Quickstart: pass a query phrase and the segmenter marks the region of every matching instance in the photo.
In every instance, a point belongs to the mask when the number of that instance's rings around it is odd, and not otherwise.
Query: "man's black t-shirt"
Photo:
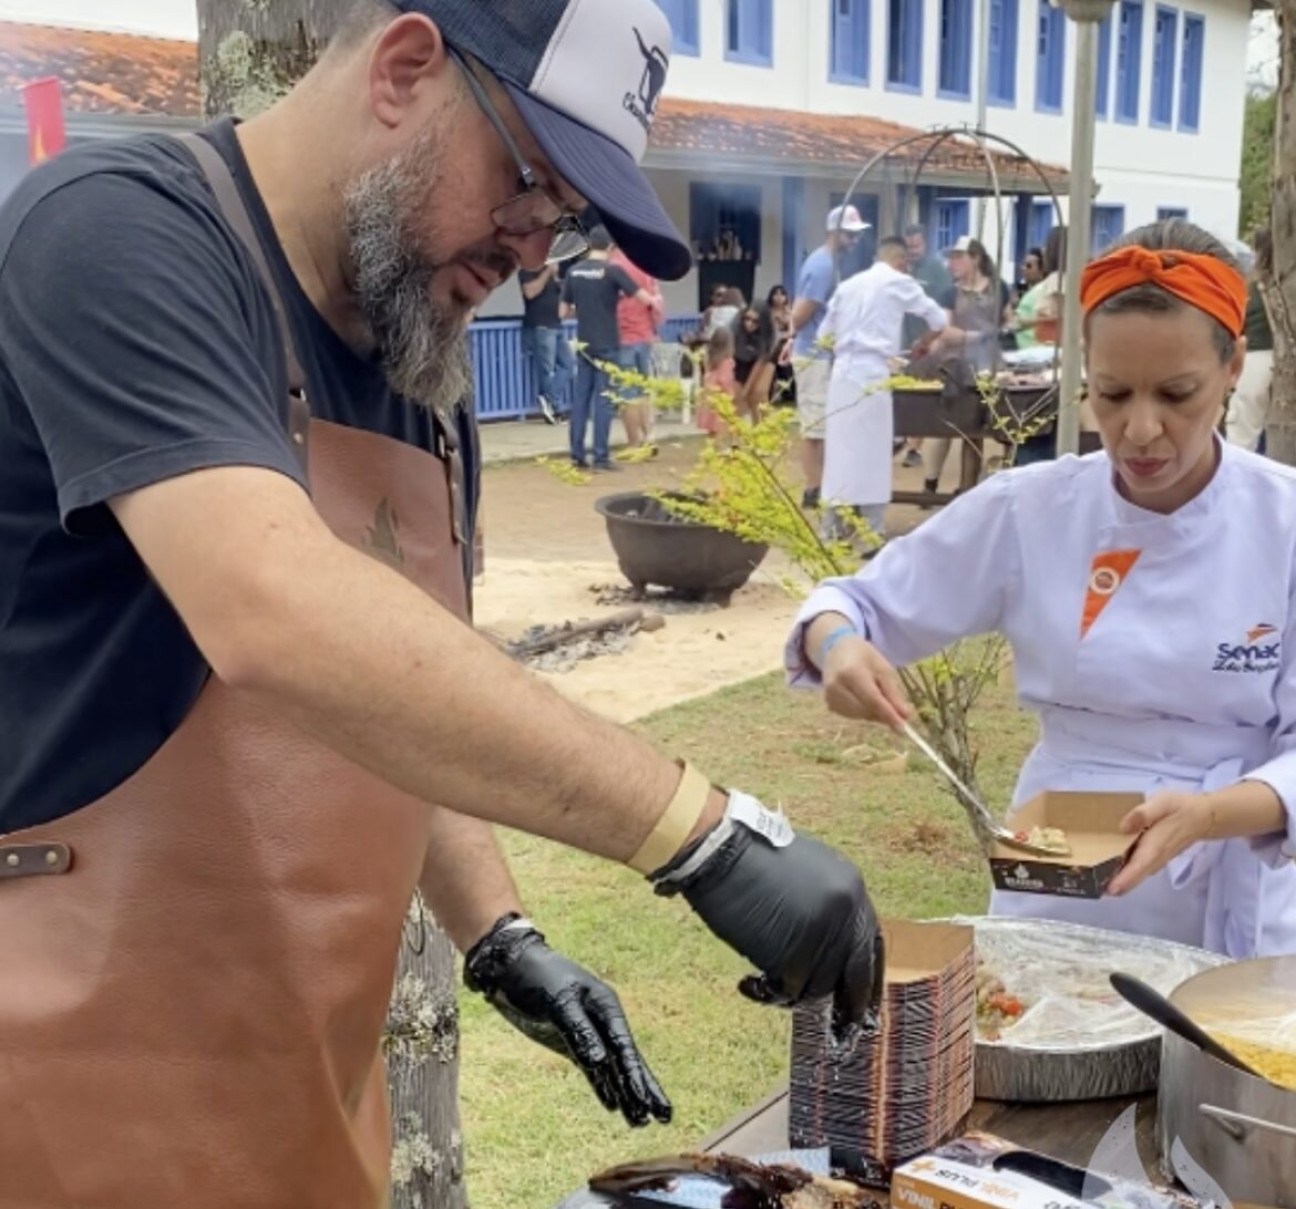
[[[179,143],[150,135],[74,148],[30,173],[0,211],[0,727],[0,834],[52,820],[103,796],[142,766],[180,724],[210,670],[175,611],[148,574],[105,503],[116,496],[199,468],[252,464],[304,481],[286,430],[286,381],[273,307],[251,258],[220,212],[198,166]],[[316,416],[432,449],[436,434],[431,414],[392,395],[378,362],[357,357],[330,329],[300,288],[285,258],[238,146],[232,122],[208,132],[235,173],[280,285]],[[459,424],[469,467],[468,498],[476,500],[476,433],[466,412]]]
[[[523,326],[529,328],[557,329],[561,327],[560,306],[562,287],[558,273],[550,271],[549,279],[538,295],[529,300],[523,292],[524,312]],[[537,279],[542,274],[521,269],[519,276],[519,285],[525,285]]]
[[[620,348],[617,308],[621,296],[634,296],[639,288],[625,270],[604,260],[592,258],[575,265],[568,271],[562,290],[562,301],[576,307],[577,339],[586,346],[590,354],[611,354]]]

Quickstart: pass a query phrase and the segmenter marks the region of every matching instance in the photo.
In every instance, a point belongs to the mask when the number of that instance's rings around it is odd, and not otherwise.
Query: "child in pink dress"
[[[697,426],[714,437],[725,432],[725,426],[711,401],[711,396],[718,394],[727,395],[731,400],[737,393],[737,384],[735,374],[734,339],[729,327],[720,327],[714,331],[707,344],[701,399],[697,415]]]

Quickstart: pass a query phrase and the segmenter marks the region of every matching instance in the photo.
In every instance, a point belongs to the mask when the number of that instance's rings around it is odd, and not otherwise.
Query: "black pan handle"
[[[1129,1004],[1172,1032],[1200,1049],[1211,1057],[1257,1078],[1264,1077],[1220,1044],[1172,1002],[1151,987],[1128,974],[1118,972],[1110,975],[1111,985]]]

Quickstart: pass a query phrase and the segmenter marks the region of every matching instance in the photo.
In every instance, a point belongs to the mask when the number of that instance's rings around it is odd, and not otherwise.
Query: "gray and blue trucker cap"
[[[661,204],[639,165],[647,149],[653,119],[665,84],[671,48],[670,24],[655,0],[395,0],[401,11],[422,13],[435,22],[450,45],[473,56],[504,85],[533,136],[561,176],[593,204],[619,246],[645,271],[664,280],[679,280],[691,266],[690,249]]]

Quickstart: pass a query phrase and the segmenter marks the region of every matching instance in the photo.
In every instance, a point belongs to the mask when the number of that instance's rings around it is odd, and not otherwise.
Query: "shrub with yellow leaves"
[[[881,543],[865,522],[849,513],[841,517],[844,536],[836,540],[824,536],[818,523],[819,514],[802,509],[789,464],[797,435],[797,415],[793,408],[765,406],[754,419],[740,413],[731,395],[711,391],[707,402],[721,421],[721,435],[706,439],[697,462],[680,487],[653,493],[670,512],[695,523],[719,529],[782,553],[794,572],[781,578],[785,590],[800,597],[822,579],[851,575],[861,567],[860,549],[870,551]],[[900,671],[923,731],[958,774],[975,790],[977,754],[969,733],[969,716],[986,688],[996,682],[1006,662],[1007,646],[1000,638],[961,641],[935,656]],[[610,364],[606,368],[618,398],[627,393],[648,398],[665,411],[683,408],[689,384],[678,380],[651,378]],[[590,477],[579,470],[554,464],[549,469],[563,481],[586,483]],[[700,358],[696,358],[694,378],[700,380]]]

